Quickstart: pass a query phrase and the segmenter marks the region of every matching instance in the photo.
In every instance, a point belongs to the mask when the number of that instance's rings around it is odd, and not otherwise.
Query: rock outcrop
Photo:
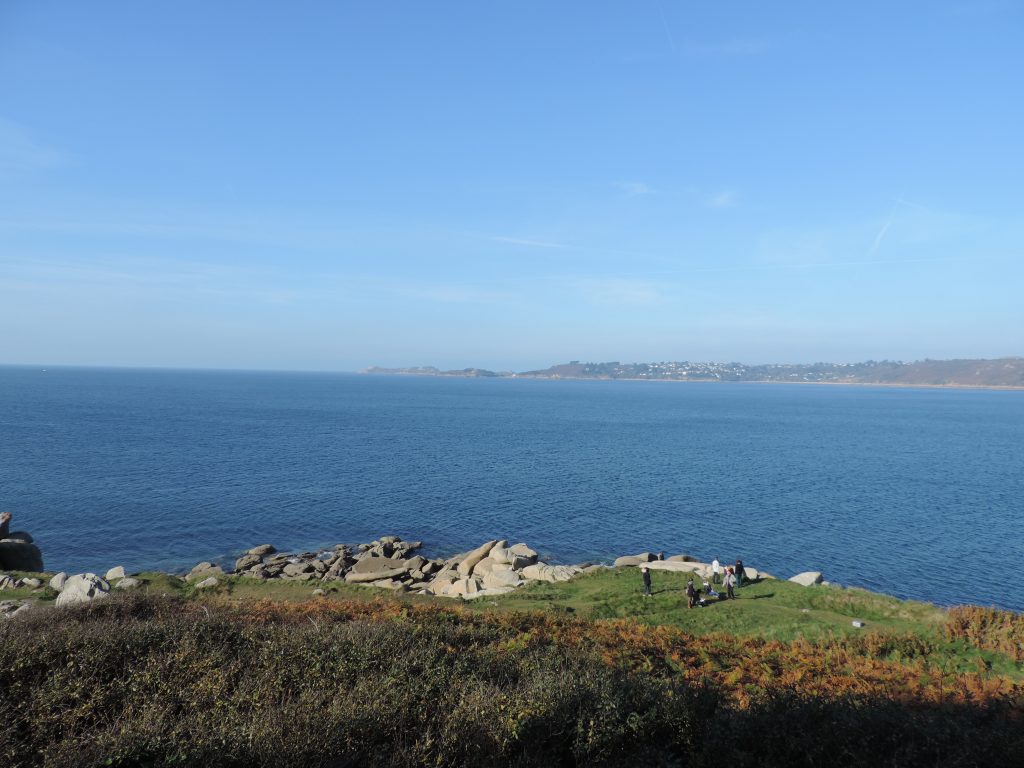
[[[90,602],[96,599],[108,597],[110,586],[106,580],[93,573],[84,573],[68,577],[55,603],[59,607]]]
[[[614,562],[614,567],[634,566],[658,560],[657,556],[651,553],[643,553],[636,555],[619,557]]]
[[[12,538],[16,533],[7,538],[0,541],[0,570],[9,570],[42,573],[44,569],[42,554],[38,547],[30,541]]]
[[[819,584],[823,581],[823,576],[821,572],[808,571],[798,574],[787,580],[805,586],[813,586]]]

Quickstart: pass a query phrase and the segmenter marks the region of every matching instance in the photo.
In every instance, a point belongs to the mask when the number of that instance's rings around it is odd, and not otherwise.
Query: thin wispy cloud
[[[655,4],[668,42],[670,50],[674,55],[677,51],[675,41],[670,28],[660,0],[655,0]]]
[[[725,190],[713,194],[707,198],[707,203],[710,207],[717,208],[724,208],[733,207],[737,201],[737,196],[732,190]]]
[[[655,189],[646,183],[637,181],[621,181],[614,184],[627,197],[633,197],[652,194],[655,192]]]
[[[568,249],[573,247],[562,243],[524,238],[501,236],[491,236],[489,239],[494,242],[504,243],[514,245],[527,247],[553,249]]]
[[[892,223],[892,216],[884,223],[877,234],[871,247],[868,251],[869,256],[873,254],[877,251],[881,244]]]

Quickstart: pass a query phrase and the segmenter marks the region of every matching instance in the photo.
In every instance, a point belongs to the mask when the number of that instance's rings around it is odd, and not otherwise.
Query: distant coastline
[[[906,363],[899,361],[869,361],[858,363],[829,363],[749,365],[738,363],[695,362],[685,361],[648,363],[582,363],[578,361],[550,366],[546,369],[519,372],[507,371],[497,372],[480,368],[442,370],[432,366],[393,368],[371,367],[360,372],[367,375],[392,375],[469,378],[501,378],[563,380],[616,380],[639,381],[706,382],[718,383],[733,382],[802,384],[830,384],[870,386],[1019,390],[1024,389],[1024,357],[993,359],[927,360]]]

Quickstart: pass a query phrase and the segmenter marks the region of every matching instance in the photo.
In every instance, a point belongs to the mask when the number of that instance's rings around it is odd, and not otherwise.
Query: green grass
[[[919,636],[932,647],[933,661],[952,672],[984,669],[1024,680],[1024,666],[999,653],[980,650],[962,642],[949,642],[944,636],[945,610],[930,604],[904,600],[859,589],[824,586],[805,587],[782,580],[767,579],[738,588],[736,600],[715,602],[703,608],[688,609],[684,590],[691,574],[652,571],[653,597],[642,597],[639,571],[633,567],[596,571],[563,583],[534,582],[507,595],[466,601],[465,606],[472,611],[539,611],[590,619],[629,619],[652,625],[671,625],[697,635],[717,633],[787,642],[803,637],[810,640],[870,633]],[[265,599],[289,602],[310,601],[314,589],[325,588],[327,599],[376,599],[459,604],[446,599],[396,594],[388,590],[342,582],[323,585],[318,582],[263,581],[245,577],[223,577],[221,586],[201,591],[178,577],[149,572],[136,575],[144,584],[137,590],[147,594],[181,596],[194,599],[225,599],[242,602]],[[37,592],[24,589],[0,592],[0,599],[36,598],[42,602],[52,601],[57,594],[47,588]],[[853,620],[865,622],[864,628],[854,628]],[[704,586],[699,577],[693,577],[697,586]]]
[[[748,584],[736,590],[737,600],[712,602],[707,607],[688,609],[684,590],[690,574],[652,571],[653,597],[642,597],[639,572],[634,568],[619,568],[582,575],[568,583],[536,583],[509,595],[477,601],[472,605],[494,609],[542,610],[569,613],[592,619],[631,618],[645,623],[674,625],[696,634],[722,632],[742,636],[788,641],[801,637],[813,638],[827,634],[854,634],[866,631],[927,633],[941,627],[945,620],[945,611],[929,604],[906,601],[857,589],[845,589],[835,586],[804,587],[785,581],[770,579]],[[865,629],[853,628],[854,619],[865,622]],[[695,585],[702,587],[702,581],[695,576]]]

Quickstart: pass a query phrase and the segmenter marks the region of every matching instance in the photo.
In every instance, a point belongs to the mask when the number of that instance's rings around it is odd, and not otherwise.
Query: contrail
[[[869,255],[875,253],[881,244],[892,222],[892,215],[884,224],[876,236],[873,244],[868,252]]]
[[[673,54],[677,54],[677,49],[661,4],[659,0],[655,0],[655,4],[658,10]]]
[[[888,218],[879,231],[870,249],[868,250],[867,255],[872,255],[878,250],[888,230],[892,224],[897,210],[904,201],[902,193],[894,203],[890,211]]]

